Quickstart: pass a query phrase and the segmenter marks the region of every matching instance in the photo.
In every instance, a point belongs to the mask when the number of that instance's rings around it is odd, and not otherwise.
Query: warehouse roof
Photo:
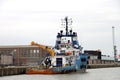
[[[26,45],[6,45],[4,46],[0,46],[0,48],[19,48],[32,47],[38,47],[38,46]]]
[[[3,46],[0,46],[0,48],[29,48],[36,47],[37,48],[39,46],[29,45],[7,45]],[[52,46],[47,46],[50,47]]]

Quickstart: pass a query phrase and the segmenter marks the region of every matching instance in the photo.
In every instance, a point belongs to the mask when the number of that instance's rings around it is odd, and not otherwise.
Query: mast
[[[66,35],[68,35],[68,17],[65,17],[65,21],[66,27]]]

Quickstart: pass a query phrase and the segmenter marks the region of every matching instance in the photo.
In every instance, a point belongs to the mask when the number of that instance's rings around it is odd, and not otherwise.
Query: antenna
[[[72,18],[68,19],[67,15],[63,20],[62,18],[62,25],[65,26],[66,35],[68,35],[68,29],[71,24],[72,26],[72,19],[70,19]],[[72,29],[72,28],[71,27],[71,29]]]
[[[66,27],[66,35],[68,35],[68,17],[65,17]]]

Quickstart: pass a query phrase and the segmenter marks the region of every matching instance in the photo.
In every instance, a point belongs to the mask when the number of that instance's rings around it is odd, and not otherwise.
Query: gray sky
[[[73,23],[72,27],[74,31],[78,32],[78,37],[80,44],[85,48],[83,49],[92,50],[96,50],[100,49],[101,50],[103,54],[107,54],[112,55],[113,50],[112,47],[112,26],[115,26],[115,39],[117,47],[118,53],[120,53],[120,4],[120,0],[0,0],[0,45],[26,45],[30,44],[31,41],[35,41],[42,44],[54,46],[57,32],[61,29],[61,19],[67,16],[73,19]]]

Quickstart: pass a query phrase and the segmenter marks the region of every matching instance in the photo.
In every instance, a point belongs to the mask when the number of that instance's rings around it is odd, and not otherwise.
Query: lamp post
[[[114,28],[116,27],[112,26],[112,30],[113,42],[113,46],[114,58],[114,62],[118,61],[117,60],[117,53],[115,41],[115,35]]]

